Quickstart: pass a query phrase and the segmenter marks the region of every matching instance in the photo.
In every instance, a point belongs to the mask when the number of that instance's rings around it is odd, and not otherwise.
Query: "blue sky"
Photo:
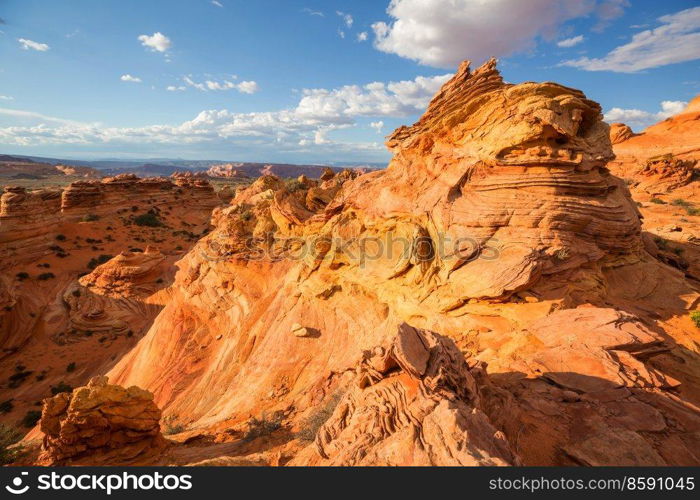
[[[161,157],[281,162],[386,161],[389,157],[382,138],[399,125],[412,123],[461,59],[470,59],[477,65],[493,54],[506,80],[512,82],[551,80],[580,89],[603,106],[608,120],[627,122],[637,130],[683,108],[683,104],[700,92],[700,8],[697,1],[559,0],[283,0],[93,1],[3,0],[0,11],[0,152],[85,158],[124,157]]]

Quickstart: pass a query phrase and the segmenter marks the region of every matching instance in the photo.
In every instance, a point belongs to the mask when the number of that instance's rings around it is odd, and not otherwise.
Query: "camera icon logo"
[[[6,485],[5,487],[7,491],[13,494],[18,495],[26,493],[29,489],[29,484],[22,487],[23,481],[23,476],[28,476],[28,472],[21,472],[21,476],[18,476],[12,479],[12,486]]]

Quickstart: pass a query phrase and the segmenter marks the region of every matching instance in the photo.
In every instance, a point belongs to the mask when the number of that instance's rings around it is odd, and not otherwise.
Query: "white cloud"
[[[171,85],[166,87],[166,90],[171,92],[182,91],[186,90],[186,87],[184,86],[177,86]]]
[[[161,52],[166,52],[170,49],[172,45],[172,41],[166,36],[160,32],[156,32],[151,35],[142,35],[138,36],[138,40],[141,41],[142,45],[148,48],[153,51]]]
[[[357,34],[357,41],[362,42],[367,40],[368,38],[368,33],[366,32],[361,32]]]
[[[343,39],[345,38],[345,32],[343,30],[339,29],[338,32],[338,34],[342,40]]]
[[[375,47],[382,51],[418,61],[423,64],[439,67],[453,67],[466,58],[478,63],[492,56],[504,56],[533,49],[539,37],[549,40],[554,38],[560,25],[569,20],[593,14],[600,16],[610,14],[606,11],[595,10],[609,3],[620,4],[619,0],[540,0],[534,1],[512,0],[391,0],[386,12],[394,19],[390,23],[377,22],[372,25],[376,38]]]
[[[345,25],[349,28],[351,28],[354,22],[353,16],[349,14],[345,13],[341,11],[336,11],[336,14],[342,18]]]
[[[586,57],[562,62],[561,65],[579,68],[589,71],[608,71],[630,73],[675,63],[700,59],[700,7],[695,7],[672,14],[663,16],[657,20],[662,24],[656,28],[640,32],[634,35],[631,41],[614,49],[602,58],[590,58]]]
[[[384,122],[380,120],[381,121],[372,122],[370,123],[370,127],[376,130],[377,133],[380,134],[382,133],[382,130],[384,126]]]
[[[39,113],[0,108],[0,114],[10,115],[19,125],[0,127],[0,144],[28,146],[64,144],[87,145],[102,149],[120,146],[133,149],[136,145],[154,147],[165,144],[181,147],[190,144],[222,145],[226,147],[237,145],[267,151],[273,145],[278,152],[327,152],[335,153],[385,155],[385,148],[377,142],[361,143],[336,142],[328,136],[331,132],[359,126],[356,119],[360,117],[399,117],[417,114],[423,110],[432,96],[451,75],[443,75],[396,82],[375,82],[364,85],[349,85],[334,89],[304,89],[296,107],[276,111],[236,113],[223,109],[203,110],[192,119],[176,125],[155,125],[140,127],[108,127],[97,124],[81,123],[43,115]],[[371,127],[379,132],[384,126],[382,120],[372,121]]]
[[[120,77],[120,81],[129,82],[138,83],[142,82],[141,78],[133,76],[129,74],[125,74]]]
[[[242,93],[249,94],[253,94],[259,90],[258,84],[254,81],[243,81],[236,83],[229,80],[215,81],[217,80],[207,80],[203,82],[196,82],[189,76],[184,76],[183,81],[189,86],[201,91],[225,91],[234,89]]]
[[[580,35],[561,40],[557,42],[557,46],[560,47],[565,48],[569,48],[579,44],[583,42],[585,38],[584,37],[583,35]]]
[[[319,11],[316,11],[312,9],[308,8],[303,8],[302,11],[303,12],[308,14],[312,16],[325,17],[324,13]]]
[[[626,109],[614,107],[605,113],[604,117],[606,121],[610,123],[621,122],[626,124],[634,129],[639,130],[655,123],[682,112],[686,107],[688,103],[683,101],[662,101],[660,104],[661,110],[655,113],[650,112],[637,109]]]
[[[43,43],[39,43],[32,40],[23,38],[19,38],[18,41],[21,45],[23,50],[33,50],[43,52],[47,51],[50,49],[49,45]]]
[[[218,7],[222,8],[225,6],[222,3],[216,0],[212,0],[211,3],[212,4]]]
[[[0,95],[0,100],[4,100],[9,101],[14,100],[14,97],[5,95]]]

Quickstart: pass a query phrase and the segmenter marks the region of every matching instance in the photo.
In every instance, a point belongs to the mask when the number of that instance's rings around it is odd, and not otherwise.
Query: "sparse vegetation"
[[[21,281],[23,281],[29,278],[31,276],[26,272],[20,272],[16,274],[16,278]]]
[[[0,403],[0,414],[5,414],[9,413],[13,410],[14,406],[11,398]]]
[[[66,236],[62,234],[57,234],[59,235],[56,235],[55,239],[59,241],[64,241],[66,240]]]
[[[8,386],[11,388],[16,388],[20,386],[26,379],[28,377],[34,372],[25,370],[23,366],[17,366],[15,373],[11,375],[8,379]]]
[[[163,435],[169,435],[178,434],[186,430],[186,426],[180,423],[175,422],[176,416],[169,416],[164,419],[164,426]]]
[[[253,216],[251,212],[249,210],[245,210],[247,211],[242,212],[240,216],[241,220],[246,221],[247,221],[251,220]]]
[[[73,389],[70,385],[66,384],[62,381],[55,386],[51,386],[51,392],[54,396],[60,393],[66,392],[67,393],[71,393]]]
[[[68,364],[66,368],[66,372],[70,373],[74,372],[76,368],[76,363],[74,362],[72,362]]]
[[[656,204],[666,204],[666,202],[661,199],[655,197],[650,199],[650,202]]]
[[[691,216],[695,216],[700,215],[700,209],[695,207],[693,203],[683,199],[676,199],[672,201],[672,205],[684,208],[687,214]]]
[[[162,222],[155,213],[151,212],[147,212],[138,216],[134,218],[134,223],[139,226],[154,227],[159,227],[164,226]]]
[[[96,258],[92,258],[89,262],[87,266],[91,270],[96,268],[96,267],[105,263],[112,259],[114,257],[111,255],[105,254],[101,254],[103,255],[100,255]]]
[[[41,418],[41,411],[35,410],[29,410],[25,415],[22,420],[22,425],[27,428],[33,428]]]
[[[668,250],[668,241],[660,237],[656,237],[655,236],[654,241],[659,249],[664,251]]]
[[[700,328],[700,310],[695,310],[697,311],[693,311],[690,313],[690,317],[693,322],[697,328]]]
[[[41,281],[45,281],[50,279],[54,279],[55,277],[54,273],[49,272],[47,273],[43,273],[37,276],[37,279]]]
[[[15,429],[4,424],[0,424],[0,465],[7,465],[15,461],[23,452],[23,448],[19,446],[13,446],[21,439],[22,435]]]
[[[291,179],[286,182],[286,189],[290,192],[295,192],[304,189],[304,186],[302,182],[301,182],[297,179]]]
[[[301,430],[297,433],[297,437],[304,441],[313,441],[322,425],[329,419],[342,398],[343,393],[339,391],[331,395],[326,403],[312,413],[310,417],[304,422],[304,425]]]
[[[248,429],[243,438],[245,441],[251,441],[257,438],[269,436],[275,432],[282,428],[282,423],[285,416],[279,411],[268,417],[264,412],[260,419],[253,417],[247,423]]]
[[[86,214],[82,219],[83,222],[91,222],[99,220],[100,218],[98,215],[94,214]]]

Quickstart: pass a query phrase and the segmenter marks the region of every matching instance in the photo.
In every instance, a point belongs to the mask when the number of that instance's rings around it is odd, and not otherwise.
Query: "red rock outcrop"
[[[300,454],[296,460],[304,464],[352,466],[363,465],[418,466],[436,465],[440,466],[457,465],[481,466],[494,465],[517,465],[518,461],[502,433],[494,428],[480,408],[479,388],[463,356],[452,340],[402,323],[391,345],[366,351],[356,369],[356,378],[328,421],[319,430],[314,444]]]
[[[635,135],[633,131],[630,127],[623,123],[612,123],[610,126],[610,135],[611,143],[614,145],[624,141],[634,136]]]
[[[166,414],[202,428],[217,425],[240,425],[253,416],[282,412],[294,427],[348,386],[350,369],[374,363],[362,353],[391,345],[397,328],[404,322],[449,338],[471,359],[491,362],[488,378],[481,369],[469,371],[479,387],[468,394],[448,383],[444,392],[429,392],[430,381],[411,372],[410,362],[390,372],[378,370],[376,384],[355,389],[344,399],[347,421],[337,411],[318,436],[317,446],[297,455],[293,463],[354,463],[366,452],[363,464],[409,461],[406,454],[417,445],[404,422],[389,436],[383,422],[376,436],[364,436],[366,426],[380,416],[371,399],[423,386],[414,403],[386,404],[389,414],[429,415],[420,425],[439,435],[438,421],[468,427],[459,408],[483,409],[482,444],[495,462],[543,465],[602,462],[598,443],[615,435],[616,457],[640,455],[635,463],[698,463],[691,449],[678,443],[695,431],[700,390],[694,361],[693,342],[676,324],[700,299],[700,295],[682,272],[660,263],[647,251],[636,206],[625,183],[606,170],[613,153],[599,106],[578,91],[552,83],[505,84],[491,61],[472,73],[467,63],[440,90],[421,119],[411,127],[400,127],[387,141],[395,155],[388,169],[355,177],[339,175],[318,182],[302,177],[289,183],[269,175],[238,191],[230,206],[216,211],[213,231],[182,259],[168,302],[143,340],[110,373],[118,382],[149,388]],[[624,418],[604,428],[584,425],[588,414],[603,415],[606,411],[655,416],[654,411],[679,416],[684,426],[667,426],[652,436],[647,427],[634,430]],[[608,386],[613,391],[624,385],[634,396],[620,396],[610,407],[600,403]],[[503,433],[518,457],[510,457],[490,432],[491,425]],[[453,439],[440,446],[429,436],[439,454],[415,463],[441,462]],[[443,397],[462,401],[465,406],[443,412]],[[588,303],[590,319],[571,313]],[[442,353],[454,352],[426,332]],[[362,434],[362,446],[344,440]],[[574,376],[558,373],[566,369],[568,355]],[[630,313],[618,317],[611,313],[616,308]],[[475,460],[465,452],[459,463]]]
[[[44,436],[40,462],[47,465],[86,464],[101,464],[137,463],[165,446],[166,442],[160,432],[160,411],[153,401],[153,396],[149,392],[134,386],[127,388],[108,384],[108,377],[95,377],[84,387],[77,388],[71,393],[62,392],[44,401],[40,426]]]

